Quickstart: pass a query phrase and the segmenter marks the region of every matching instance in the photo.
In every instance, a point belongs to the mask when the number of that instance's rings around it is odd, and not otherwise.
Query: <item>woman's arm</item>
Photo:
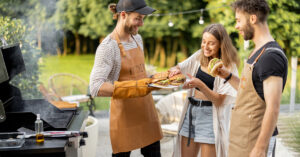
[[[199,79],[194,77],[189,74],[187,74],[190,79],[192,79],[184,84],[183,88],[187,89],[192,88],[199,88],[200,90],[206,97],[210,102],[211,100],[213,104],[217,106],[218,106],[222,105],[224,100],[226,96],[226,95],[219,94],[213,91],[209,88]]]

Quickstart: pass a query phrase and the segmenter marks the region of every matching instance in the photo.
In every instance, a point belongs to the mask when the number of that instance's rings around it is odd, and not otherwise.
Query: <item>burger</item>
[[[165,71],[167,72],[162,72],[154,74],[152,77],[153,78],[152,80],[152,84],[162,86],[166,86],[170,84],[170,80],[168,79],[169,73],[169,71]]]
[[[157,73],[152,76],[153,79],[167,79],[169,75],[169,71],[165,71],[167,72],[161,72]]]
[[[171,85],[178,86],[184,83],[186,79],[185,75],[181,74],[176,74],[178,75],[175,75],[170,78],[169,77],[170,83]]]
[[[212,58],[214,59],[211,59],[208,65],[208,70],[209,74],[213,76],[214,77],[216,76],[218,72],[217,69],[222,67],[223,65],[223,64],[222,60],[217,58]]]
[[[170,85],[170,80],[168,79],[164,79],[162,80],[154,80],[153,79],[152,84],[160,86],[166,86]]]

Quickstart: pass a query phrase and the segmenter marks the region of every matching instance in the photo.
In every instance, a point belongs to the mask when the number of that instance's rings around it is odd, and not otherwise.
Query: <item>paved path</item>
[[[95,114],[96,118],[98,119],[100,124],[99,133],[98,146],[97,153],[97,157],[110,157],[112,152],[111,147],[109,136],[109,118],[108,111],[97,111]],[[174,137],[170,136],[166,137],[164,137],[161,141],[161,149],[162,157],[170,157],[172,156],[173,148],[175,141]],[[297,155],[290,150],[290,149],[286,147],[282,141],[283,137],[279,136],[277,140],[276,155],[276,157],[297,157],[300,155]],[[281,109],[280,116],[282,116],[286,115],[289,111],[289,110],[288,106],[282,106]],[[141,153],[140,155],[140,150],[136,150],[131,153],[131,157],[142,157]],[[300,111],[300,105],[295,108]],[[279,122],[282,121],[280,117]],[[280,126],[279,128],[279,133],[280,131]]]

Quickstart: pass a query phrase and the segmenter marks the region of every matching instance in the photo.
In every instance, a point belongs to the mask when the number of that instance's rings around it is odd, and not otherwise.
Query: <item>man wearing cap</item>
[[[144,16],[153,13],[155,10],[147,6],[144,0],[119,0],[118,5],[112,4],[109,7],[114,14],[114,19],[117,19],[117,24],[113,32],[104,39],[97,49],[95,59],[94,66],[91,73],[90,80],[90,88],[92,96],[112,97],[110,109],[110,136],[113,152],[112,156],[117,157],[130,156],[130,152],[141,147],[141,154],[146,157],[160,157],[160,139],[162,139],[162,132],[151,93],[154,89],[147,86],[152,80],[146,76],[144,57],[142,38],[138,33],[138,28],[142,26]]]

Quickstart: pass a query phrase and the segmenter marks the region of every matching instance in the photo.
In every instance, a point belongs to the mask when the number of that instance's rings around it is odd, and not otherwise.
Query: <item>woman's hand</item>
[[[177,66],[173,67],[169,69],[170,74],[169,72],[169,78],[173,76],[181,73],[181,71],[179,67]]]
[[[204,83],[199,79],[194,77],[190,74],[187,74],[188,77],[186,81],[183,86],[183,89],[197,88],[196,87],[200,89],[203,87]]]

